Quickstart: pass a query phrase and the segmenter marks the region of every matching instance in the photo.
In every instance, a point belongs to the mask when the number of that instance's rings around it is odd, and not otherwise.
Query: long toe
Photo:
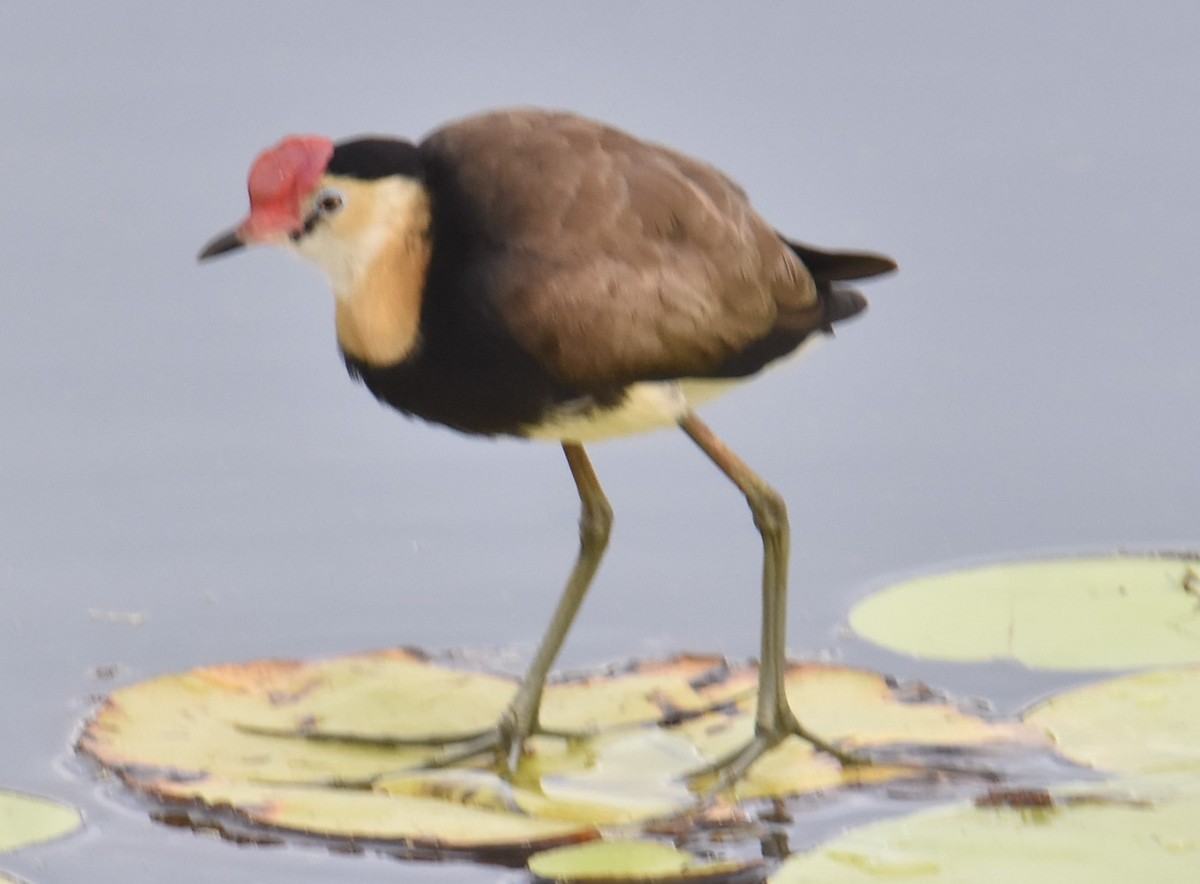
[[[731,787],[746,775],[749,770],[760,758],[789,737],[796,736],[811,744],[816,751],[832,756],[844,767],[858,766],[871,763],[868,759],[845,751],[804,728],[789,712],[777,726],[765,727],[760,724],[754,737],[745,744],[692,772],[688,777],[689,785],[707,797],[715,795]]]
[[[519,729],[512,727],[507,718],[493,727],[481,732],[450,737],[432,737],[421,741],[425,745],[439,747],[442,751],[425,762],[423,767],[432,769],[449,767],[480,759],[490,758],[498,774],[510,779],[515,773],[526,750],[526,744],[530,736],[548,737],[569,742],[586,738],[589,733],[572,731],[561,731],[543,728],[539,725],[533,726],[528,734],[522,734]]]
[[[871,763],[869,759],[861,755],[846,751],[814,734],[795,721],[792,733],[809,743],[818,751],[833,757],[844,767],[849,767],[867,765]]]
[[[453,766],[473,759],[491,755],[496,757],[497,761],[508,755],[505,737],[502,727],[497,726],[489,730],[462,740],[449,740],[436,743],[442,748],[442,752],[427,761],[424,766],[428,768],[440,768]]]
[[[706,797],[710,797],[724,791],[732,786],[745,775],[752,765],[764,754],[780,742],[782,738],[760,735],[756,735],[748,743],[693,772],[688,777],[688,786]]]

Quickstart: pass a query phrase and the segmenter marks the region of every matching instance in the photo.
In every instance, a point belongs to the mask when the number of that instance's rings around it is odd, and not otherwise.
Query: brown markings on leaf
[[[649,694],[648,700],[660,710],[659,724],[665,726],[676,725],[689,718],[694,717],[697,713],[683,709],[671,701],[670,697],[660,690],[656,689]]]
[[[1007,807],[1016,809],[1035,808],[1047,808],[1054,807],[1056,802],[1053,796],[1045,789],[1019,789],[995,788],[980,796],[975,801],[976,808],[999,807]]]
[[[664,673],[683,675],[693,670],[700,676],[715,668],[728,667],[725,658],[718,655],[679,654],[663,659],[639,660],[632,661],[619,668],[614,672],[592,676],[593,678],[604,679],[621,672],[649,675]]]
[[[923,681],[913,681],[899,682],[889,677],[886,682],[891,690],[893,696],[898,702],[919,704],[935,702],[940,703],[947,703],[946,693],[935,690]]]
[[[193,671],[195,676],[217,687],[230,692],[264,694],[269,696],[273,693],[296,693],[299,689],[311,690],[313,679],[306,671],[309,667],[301,661],[261,660],[237,664],[223,664],[206,667]]]
[[[259,660],[241,663],[213,665],[195,670],[192,675],[228,692],[264,695],[274,705],[283,705],[299,701],[324,683],[323,677],[312,673],[313,663],[299,660]],[[386,660],[420,663],[427,662],[428,656],[409,648],[393,648],[341,658],[346,661],[357,659],[365,661]]]
[[[681,839],[694,838],[698,830],[716,830],[731,841],[733,832],[754,826],[756,822],[754,815],[743,805],[730,801],[727,796],[721,795],[712,798],[683,813],[650,821],[645,827],[646,833]]]
[[[728,679],[732,671],[726,660],[722,659],[716,665],[709,668],[699,676],[690,680],[689,685],[693,690],[700,691],[710,687],[722,684]]]
[[[1128,796],[1097,794],[1085,794],[1053,796],[1045,788],[1006,788],[998,787],[990,790],[975,800],[975,806],[979,808],[998,807],[1007,807],[1015,809],[1041,809],[1076,806],[1117,806],[1150,809],[1155,806],[1153,802]]]
[[[1200,572],[1193,566],[1189,566],[1183,578],[1183,588],[1185,592],[1200,598]]]

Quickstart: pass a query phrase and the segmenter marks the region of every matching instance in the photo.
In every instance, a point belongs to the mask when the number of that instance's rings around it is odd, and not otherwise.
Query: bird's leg
[[[612,510],[583,446],[577,443],[563,443],[563,449],[581,500],[580,533],[580,550],[569,579],[533,661],[516,694],[495,728],[468,738],[433,761],[433,766],[443,766],[493,751],[506,772],[516,771],[524,741],[533,733],[544,732],[539,723],[539,710],[545,682],[599,565],[608,542],[612,520]]]
[[[613,515],[611,508],[583,446],[577,443],[563,443],[563,449],[580,497],[580,549],[570,577],[532,663],[505,715],[504,728],[509,735],[508,767],[515,768],[523,740],[540,727],[538,717],[541,699],[546,679],[598,568],[609,539]]]
[[[843,763],[855,763],[856,759],[804,728],[791,710],[785,691],[787,580],[789,549],[789,529],[786,505],[781,496],[753,471],[694,414],[689,412],[680,422],[680,427],[745,495],[764,546],[760,667],[754,737],[748,744],[709,765],[695,775],[720,774],[716,788],[723,788],[740,778],[761,755],[790,735],[800,736],[818,749],[834,756]]]

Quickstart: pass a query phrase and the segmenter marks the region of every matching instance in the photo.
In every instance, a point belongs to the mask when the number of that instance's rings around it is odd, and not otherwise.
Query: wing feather
[[[515,339],[555,377],[586,390],[641,380],[705,375],[771,331],[782,312],[792,322],[811,313],[814,330],[823,322],[815,283],[794,251],[754,212],[741,188],[712,167],[582,117],[531,110],[488,114],[449,125],[431,134],[421,146],[447,193],[452,191],[464,221],[481,244],[469,258],[481,265],[471,269],[493,311]]]

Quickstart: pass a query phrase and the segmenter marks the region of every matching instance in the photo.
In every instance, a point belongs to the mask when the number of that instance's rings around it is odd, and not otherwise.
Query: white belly
[[[587,443],[674,426],[692,409],[730,390],[751,378],[731,378],[727,379],[684,379],[676,381],[641,382],[631,385],[620,403],[612,408],[572,408],[567,405],[524,433],[530,439]],[[793,362],[801,353],[808,353],[824,335],[813,334],[786,358],[775,363],[771,367]]]
[[[717,381],[673,381],[637,383],[628,388],[625,396],[619,404],[610,408],[595,408],[584,411],[566,407],[548,417],[545,421],[527,430],[525,435],[532,439],[585,443],[673,426],[692,408],[713,398],[736,384],[737,380]],[[704,389],[697,389],[692,385],[702,385]]]

